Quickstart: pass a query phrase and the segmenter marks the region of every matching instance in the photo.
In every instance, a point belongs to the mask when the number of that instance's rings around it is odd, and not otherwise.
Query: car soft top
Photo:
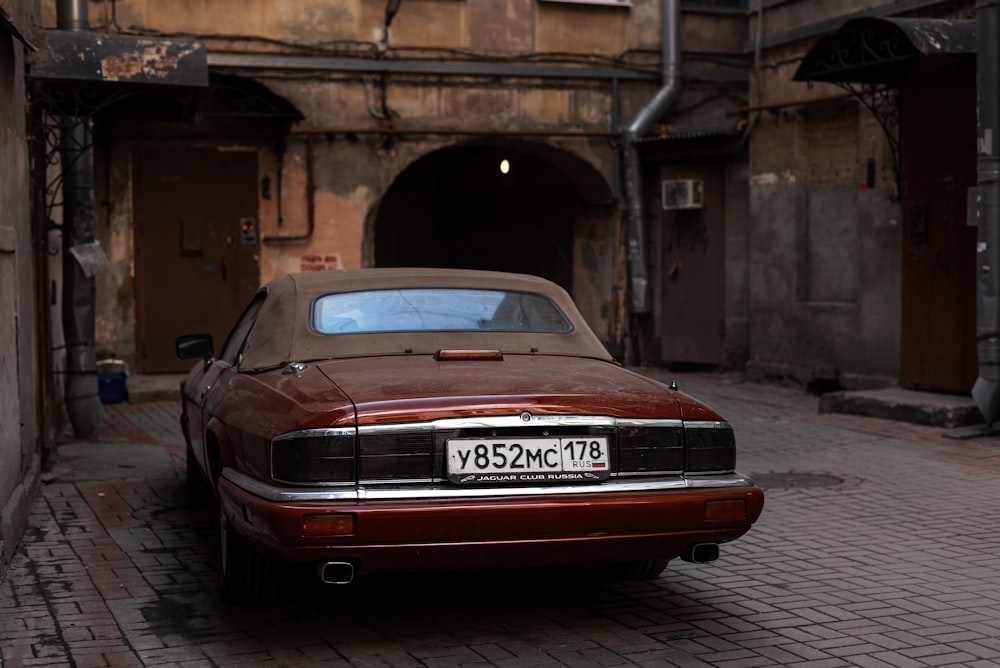
[[[267,294],[243,351],[240,370],[255,371],[276,368],[290,363],[340,358],[410,354],[434,354],[443,349],[495,349],[507,354],[535,354],[585,357],[613,361],[610,355],[587,324],[566,291],[550,281],[534,276],[489,271],[415,268],[375,268],[369,269],[311,272],[278,276],[259,290]],[[409,287],[492,289],[540,294],[551,300],[573,325],[571,331],[560,333],[445,331],[396,332],[328,335],[317,332],[310,325],[312,304],[319,297],[333,293]]]

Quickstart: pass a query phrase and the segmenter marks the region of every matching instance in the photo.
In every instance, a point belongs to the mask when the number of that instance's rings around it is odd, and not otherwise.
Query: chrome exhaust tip
[[[342,585],[348,584],[353,580],[355,573],[354,565],[349,562],[329,561],[318,563],[317,570],[321,581],[327,584]]]
[[[719,556],[719,548],[718,544],[712,543],[703,543],[688,546],[681,555],[681,559],[687,562],[696,563],[710,563],[716,561]]]

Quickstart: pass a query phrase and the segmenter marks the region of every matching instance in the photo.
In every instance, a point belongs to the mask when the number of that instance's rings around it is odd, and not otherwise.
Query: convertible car
[[[182,383],[182,426],[187,443],[187,477],[192,493],[218,500],[223,597],[237,603],[272,597],[287,564],[309,564],[324,583],[345,584],[360,575],[438,570],[584,564],[638,578],[657,577],[672,558],[706,563],[718,558],[719,545],[742,536],[762,512],[763,492],[735,469],[734,429],[714,410],[677,390],[620,367],[607,352],[562,288],[537,277],[494,272],[432,269],[367,269],[280,276],[260,289],[216,355],[209,335],[188,335],[177,338],[177,355],[200,359]]]

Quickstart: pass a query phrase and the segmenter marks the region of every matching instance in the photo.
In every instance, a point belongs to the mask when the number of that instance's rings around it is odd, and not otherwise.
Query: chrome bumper
[[[379,500],[454,500],[483,498],[604,494],[611,494],[692,489],[753,487],[751,478],[739,473],[696,476],[676,476],[646,480],[614,479],[594,484],[540,486],[458,487],[445,482],[420,484],[367,486],[357,485],[330,487],[304,487],[300,489],[274,486],[230,468],[223,468],[222,477],[246,492],[264,500],[280,503],[311,502],[323,501],[356,502]]]

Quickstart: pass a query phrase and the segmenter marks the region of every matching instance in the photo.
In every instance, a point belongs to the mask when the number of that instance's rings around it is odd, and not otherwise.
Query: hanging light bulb
[[[500,172],[505,175],[509,173],[510,169],[510,163],[508,159],[505,158],[500,161]]]

